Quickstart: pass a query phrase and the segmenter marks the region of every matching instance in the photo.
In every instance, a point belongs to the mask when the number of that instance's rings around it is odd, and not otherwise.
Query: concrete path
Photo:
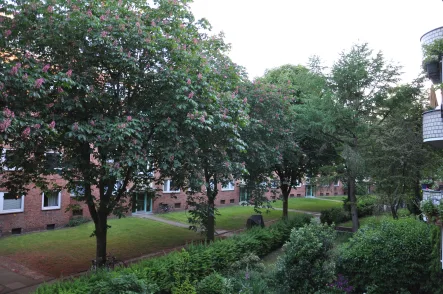
[[[301,213],[308,214],[318,217],[322,214],[318,212],[303,211],[303,210],[288,209],[288,211],[292,212],[296,212]],[[284,209],[282,208],[273,208],[273,209],[282,211]]]
[[[9,293],[14,294],[25,294],[29,293],[34,292],[41,283],[52,280],[54,279],[40,275],[36,277],[32,277],[25,275],[21,273],[17,270],[13,268],[5,268],[3,263],[0,267],[0,294],[5,294]]]

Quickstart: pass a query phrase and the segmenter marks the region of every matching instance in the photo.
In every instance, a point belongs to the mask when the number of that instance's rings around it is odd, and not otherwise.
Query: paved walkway
[[[21,271],[25,269],[23,266],[16,266],[21,269],[10,268],[11,264],[6,264],[2,263],[0,267],[0,294],[5,294],[9,293],[14,294],[25,294],[29,293],[34,292],[41,283],[49,281],[55,279],[41,275],[29,270]],[[4,267],[5,265],[9,268]],[[31,275],[28,273],[33,273]]]

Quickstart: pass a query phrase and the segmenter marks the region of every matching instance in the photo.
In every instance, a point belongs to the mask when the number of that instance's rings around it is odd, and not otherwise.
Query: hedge
[[[299,228],[310,222],[311,217],[306,215],[297,215],[286,221],[280,221],[267,228],[256,228],[230,238],[219,240],[209,244],[191,245],[179,252],[174,252],[164,256],[141,261],[126,268],[119,268],[110,272],[92,273],[72,280],[62,281],[51,284],[45,284],[37,289],[36,294],[63,293],[104,293],[94,285],[101,284],[101,289],[105,289],[107,285],[119,285],[118,291],[112,293],[127,293],[133,289],[147,289],[141,293],[179,293],[178,289],[180,285],[189,281],[194,284],[216,271],[222,273],[229,271],[231,265],[246,255],[251,253],[263,257],[284,244],[289,238],[291,229],[295,227]],[[121,284],[121,276],[132,277],[128,280],[127,291]]]

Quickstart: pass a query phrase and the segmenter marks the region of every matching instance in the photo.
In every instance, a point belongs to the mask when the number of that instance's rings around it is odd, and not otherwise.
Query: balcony
[[[423,142],[428,144],[436,148],[443,148],[443,124],[442,111],[439,109],[428,111],[423,113]]]

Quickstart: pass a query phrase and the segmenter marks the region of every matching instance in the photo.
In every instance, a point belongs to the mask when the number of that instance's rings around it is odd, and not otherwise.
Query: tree
[[[190,212],[191,216],[190,221],[192,229],[199,229],[206,234],[206,240],[214,241],[216,213],[215,200],[218,194],[218,184],[227,185],[238,179],[244,170],[244,166],[241,162],[239,154],[245,150],[245,146],[240,137],[240,130],[246,125],[248,120],[246,115],[247,101],[239,98],[237,94],[237,86],[244,76],[242,68],[232,62],[224,53],[230,48],[222,39],[221,35],[205,42],[202,46],[202,55],[207,57],[207,70],[203,72],[195,72],[195,81],[202,81],[194,89],[193,100],[196,104],[196,108],[193,112],[189,112],[180,129],[181,142],[176,153],[174,169],[169,169],[167,165],[161,166],[161,172],[172,176],[178,185],[184,187],[188,195],[187,201],[191,208]],[[200,190],[203,185],[205,190]]]
[[[283,200],[283,217],[287,219],[288,211],[288,200],[292,187],[301,181],[304,176],[315,176],[320,166],[330,160],[333,149],[331,145],[310,126],[311,122],[307,120],[305,125],[297,119],[297,111],[308,101],[312,95],[319,95],[321,91],[316,92],[320,87],[312,87],[313,91],[309,92],[310,87],[304,87],[308,84],[318,86],[318,81],[322,81],[321,77],[312,74],[305,67],[288,65],[266,72],[264,77],[249,85],[245,85],[240,92],[249,99],[250,111],[250,122],[249,127],[245,129],[242,135],[245,139],[248,151],[245,157],[246,166],[249,173],[249,181],[258,186],[268,177],[277,177]]]
[[[356,179],[365,177],[365,161],[363,148],[367,146],[367,139],[375,122],[388,116],[394,103],[389,103],[394,97],[389,95],[399,79],[400,68],[385,61],[382,53],[373,54],[366,44],[353,46],[349,52],[343,52],[337,62],[333,65],[328,84],[330,91],[318,105],[314,112],[318,114],[323,114],[324,118],[320,121],[324,126],[324,132],[339,143],[338,148],[345,165],[345,176],[347,180],[348,192],[348,197],[351,203],[351,212],[354,232],[359,228],[356,200]]]
[[[20,168],[15,172],[2,174],[2,185],[12,193],[25,195],[31,182],[44,191],[63,188],[52,185],[46,176],[55,172],[45,166],[45,152],[50,149],[58,153],[63,166],[61,177],[66,180],[66,188],[77,191],[77,199],[86,203],[95,225],[96,258],[99,265],[106,263],[107,218],[112,212],[120,217],[130,208],[127,199],[133,191],[145,188],[151,179],[147,176],[154,166],[175,165],[173,157],[181,138],[177,131],[180,123],[186,120],[187,114],[203,110],[191,97],[197,84],[189,83],[189,71],[212,71],[200,55],[204,41],[210,39],[207,34],[208,25],[206,21],[195,21],[187,5],[188,1],[156,1],[151,5],[144,1],[49,1],[12,1],[0,8],[2,30],[0,42],[1,69],[0,78],[0,105],[4,110],[0,119],[2,142],[14,148],[17,155],[12,164]]]

